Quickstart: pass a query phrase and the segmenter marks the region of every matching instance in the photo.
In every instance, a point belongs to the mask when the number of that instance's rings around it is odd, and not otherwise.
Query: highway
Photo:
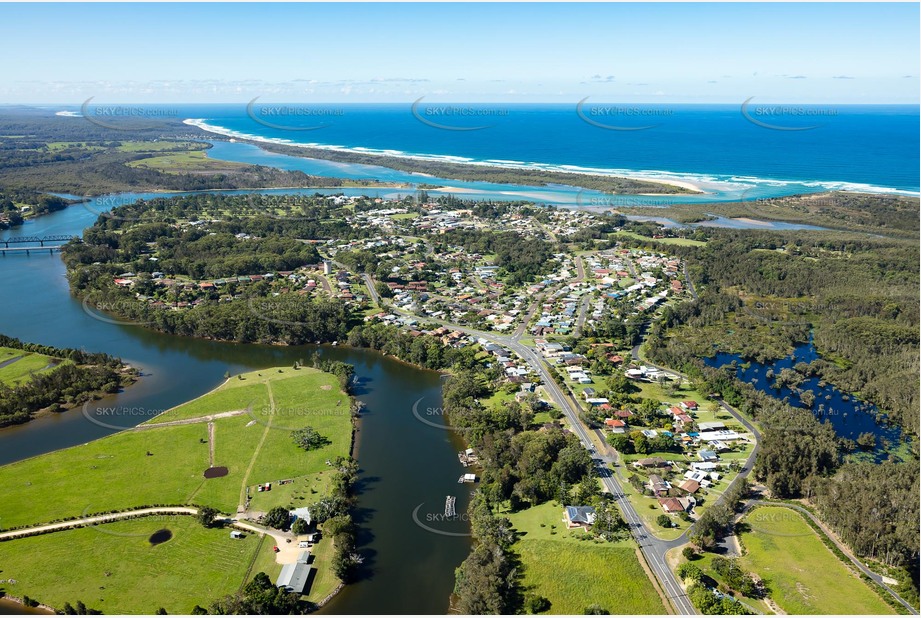
[[[620,483],[626,481],[619,479],[616,456],[595,452],[590,430],[579,417],[580,407],[568,390],[564,391],[553,378],[545,362],[535,350],[520,341],[530,320],[537,310],[547,291],[534,300],[518,329],[511,336],[482,331],[441,320],[424,319],[461,332],[496,343],[514,352],[538,372],[548,394],[560,408],[569,421],[573,431],[591,452],[604,487],[613,497],[621,512],[649,567],[677,613],[689,615],[698,613],[689,599],[684,589],[667,564],[666,553],[687,543],[687,532],[671,541],[660,539],[651,533],[623,492]],[[749,474],[760,445],[760,432],[734,409],[721,399],[717,403],[755,436],[756,445],[736,479],[730,484],[730,488]],[[379,301],[372,277],[367,274],[361,274],[372,300],[379,305]],[[585,272],[581,257],[576,259],[577,280],[584,280]],[[583,300],[577,328],[581,329],[588,298],[587,293]],[[391,307],[392,312],[413,317],[419,317],[403,310]],[[637,345],[632,351],[635,359],[639,360]],[[682,375],[675,371],[658,368],[674,375]],[[696,292],[688,281],[691,293],[696,297]],[[606,446],[603,435],[599,435],[602,444]]]
[[[668,550],[686,543],[684,538],[666,542],[651,534],[621,489],[616,477],[606,465],[612,458],[595,457],[599,475],[606,490],[610,493],[621,510],[631,532],[643,554],[650,569],[655,575],[662,589],[677,613],[689,615],[698,613],[679,582],[666,563],[665,555]],[[589,429],[583,424],[578,414],[579,407],[570,394],[564,392],[552,377],[543,361],[534,350],[519,341],[525,329],[520,327],[514,335],[502,335],[486,332],[440,320],[424,319],[464,333],[496,343],[514,352],[538,372],[549,395],[565,414],[575,434],[594,453]],[[362,274],[369,290],[374,290],[373,281],[369,275]],[[414,317],[411,313],[391,307],[392,312]],[[535,307],[527,315],[533,315]],[[377,295],[372,292],[372,300]],[[540,298],[533,305],[540,303]]]

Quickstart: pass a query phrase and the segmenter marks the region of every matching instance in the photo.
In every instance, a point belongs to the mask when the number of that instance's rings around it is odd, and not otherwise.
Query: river
[[[462,444],[452,432],[421,422],[413,413],[413,405],[436,411],[441,404],[441,375],[399,362],[372,351],[344,347],[320,346],[322,354],[353,364],[356,370],[356,396],[365,403],[357,438],[357,456],[360,467],[356,518],[360,527],[359,552],[365,557],[360,580],[340,593],[323,611],[329,613],[368,614],[446,614],[456,568],[470,550],[465,520],[441,522],[446,494],[457,495],[457,513],[463,513],[469,501],[471,485],[459,486],[457,480],[464,470],[455,456]],[[0,256],[0,332],[30,342],[108,352],[121,357],[142,371],[142,379],[124,392],[102,400],[97,405],[131,410],[130,415],[112,422],[127,427],[210,390],[222,382],[225,371],[233,373],[292,363],[308,357],[317,346],[280,347],[232,344],[165,335],[131,325],[114,324],[95,317],[70,295],[60,255],[39,254]],[[113,431],[90,422],[77,410],[44,416],[26,424],[0,430],[0,465],[103,437]],[[0,234],[0,238],[22,235],[79,234],[97,218],[93,205],[72,207],[31,221],[20,228]],[[447,535],[427,530],[415,520],[433,529],[451,532]],[[430,423],[441,424],[441,415],[430,415]]]
[[[462,446],[456,434],[420,421],[412,410],[440,411],[440,377],[369,351],[325,346],[321,352],[355,365],[359,399],[367,404],[359,428],[357,456],[360,467],[356,516],[361,530],[359,551],[365,558],[359,581],[345,589],[321,611],[328,613],[369,614],[445,614],[456,569],[470,549],[469,526],[463,515],[469,502],[471,486],[456,484],[463,470],[455,454]],[[36,253],[31,255],[11,254],[0,257],[0,333],[47,345],[103,351],[120,357],[141,370],[143,379],[126,391],[99,401],[97,405],[130,411],[128,417],[105,419],[126,428],[220,385],[226,372],[235,373],[291,363],[307,357],[315,348],[242,345],[164,335],[139,326],[113,323],[86,309],[69,292],[64,266],[58,254]],[[26,424],[0,430],[0,465],[104,437],[114,431],[88,421],[79,410],[44,416]],[[162,192],[104,197],[32,220],[17,229],[0,232],[0,239],[14,236],[79,235],[106,209],[141,198],[163,197]],[[209,156],[317,173],[337,171],[337,175],[367,177],[366,167],[322,162],[266,152],[248,144],[217,142]],[[582,193],[570,187],[536,188],[450,181],[470,198],[521,199],[579,205]],[[352,188],[319,192],[394,197],[408,191]],[[378,168],[377,178],[393,181],[420,180],[419,176]],[[456,511],[462,515],[450,521],[444,518],[445,495],[457,495]],[[316,189],[263,191],[263,193],[316,193]],[[429,421],[441,425],[441,414],[428,414]]]

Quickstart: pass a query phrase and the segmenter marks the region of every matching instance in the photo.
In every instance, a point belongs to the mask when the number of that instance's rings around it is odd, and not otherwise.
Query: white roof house
[[[305,520],[308,525],[312,522],[311,518],[310,511],[308,507],[300,507],[290,511],[291,516],[296,519],[301,519]]]

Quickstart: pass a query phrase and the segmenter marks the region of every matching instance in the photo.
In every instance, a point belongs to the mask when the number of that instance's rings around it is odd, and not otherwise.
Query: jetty
[[[477,478],[475,474],[469,473],[460,476],[457,483],[473,483],[477,482]]]
[[[452,518],[456,516],[455,505],[456,500],[455,496],[448,495],[446,498],[445,507],[444,513],[445,517],[450,517]]]
[[[469,448],[464,451],[458,452],[458,458],[461,464],[466,467],[477,464],[479,460],[475,452],[472,448]]]

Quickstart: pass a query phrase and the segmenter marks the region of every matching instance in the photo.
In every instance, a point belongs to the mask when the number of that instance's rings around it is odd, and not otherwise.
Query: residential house
[[[564,520],[569,528],[581,527],[586,528],[594,523],[596,515],[594,507],[588,506],[565,506],[564,511]]]
[[[668,492],[671,487],[669,483],[657,475],[650,475],[647,485],[654,495],[660,497],[667,496]]]
[[[700,483],[698,481],[687,479],[678,484],[678,488],[690,494],[694,494],[698,491],[700,487]]]
[[[658,501],[664,512],[668,514],[673,514],[688,510],[693,507],[696,502],[691,498],[660,498]]]
[[[645,458],[637,460],[633,465],[639,468],[661,468],[670,467],[669,463],[659,457],[652,457],[650,458]]]

